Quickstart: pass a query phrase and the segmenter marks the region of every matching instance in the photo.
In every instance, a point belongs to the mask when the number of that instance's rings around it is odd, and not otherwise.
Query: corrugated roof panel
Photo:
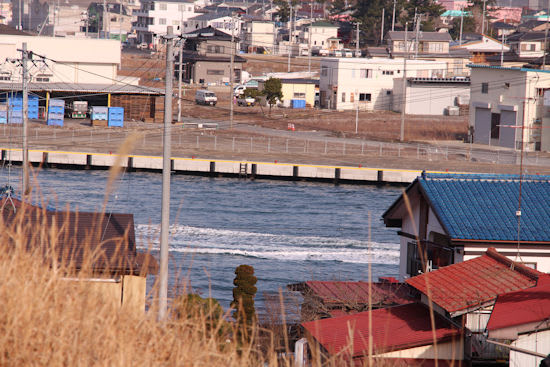
[[[357,314],[313,321],[301,324],[329,353],[336,354],[353,345],[353,353],[350,357],[360,357],[366,355],[368,350],[368,339],[372,338],[374,353],[380,353],[405,349],[419,346],[432,344],[434,335],[438,341],[460,335],[460,330],[438,315],[434,313],[435,323],[435,330],[431,329],[430,312],[423,304],[410,304],[380,309],[372,311],[372,334],[369,334],[369,312],[362,312]],[[348,340],[351,333],[354,340]]]
[[[494,299],[500,294],[532,287],[536,284],[538,278],[542,273],[524,266],[518,263],[514,263],[502,255],[498,254],[494,249],[489,249],[485,255],[463,262],[444,267],[434,271],[410,278],[405,282],[427,295],[429,285],[432,301],[450,313],[458,312],[481,305]]]

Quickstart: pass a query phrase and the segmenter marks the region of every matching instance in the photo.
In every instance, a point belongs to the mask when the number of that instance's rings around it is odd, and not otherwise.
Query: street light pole
[[[234,110],[234,89],[233,85],[234,81],[234,57],[235,53],[234,36],[235,21],[234,14],[232,14],[232,23],[231,42],[231,46],[230,69],[230,94],[231,98],[230,103],[230,128],[233,128]]]
[[[29,193],[29,174],[28,147],[28,96],[27,73],[27,61],[28,57],[27,52],[27,43],[23,41],[22,48],[22,112],[23,132],[22,136],[23,140],[23,180],[22,191],[23,197]]]
[[[394,31],[395,21],[396,5],[396,0],[393,0],[393,7],[392,24],[392,31]]]

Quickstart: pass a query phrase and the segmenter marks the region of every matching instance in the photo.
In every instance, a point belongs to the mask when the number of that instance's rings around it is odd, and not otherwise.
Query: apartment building
[[[323,58],[321,62],[320,83],[320,107],[341,110],[359,109],[364,110],[391,110],[393,102],[393,90],[394,78],[403,78],[403,59],[368,58]],[[447,64],[441,61],[407,60],[407,77],[432,78],[439,78],[446,77]]]
[[[249,20],[244,24],[242,32],[242,49],[250,53],[258,52],[264,50],[272,53],[275,45],[275,37],[276,35],[274,22],[262,20]]]
[[[141,9],[134,11],[134,15],[138,18],[132,28],[136,33],[138,42],[156,45],[160,42],[160,37],[166,34],[168,26],[172,26],[175,34],[184,34],[183,27],[184,22],[190,18],[196,16],[194,2],[185,0],[144,0],[141,4]]]

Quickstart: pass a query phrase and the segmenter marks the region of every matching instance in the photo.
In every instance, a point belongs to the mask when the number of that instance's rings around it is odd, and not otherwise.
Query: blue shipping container
[[[302,109],[306,107],[306,105],[305,100],[294,99],[290,101],[292,102],[292,108],[295,109]]]
[[[64,124],[64,120],[62,119],[48,119],[47,121],[47,125],[52,126],[63,126]]]
[[[123,127],[124,115],[124,108],[122,107],[110,107],[108,111],[108,126],[117,127]]]
[[[48,103],[48,106],[57,106],[64,107],[65,105],[65,101],[61,99],[50,99]]]
[[[94,106],[92,107],[91,116],[91,120],[108,120],[108,107],[102,106]]]

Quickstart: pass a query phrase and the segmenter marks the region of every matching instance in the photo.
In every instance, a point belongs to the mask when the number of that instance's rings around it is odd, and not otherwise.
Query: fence
[[[409,143],[390,143],[351,139],[326,138],[304,139],[275,136],[271,137],[261,136],[225,136],[226,132],[221,132],[190,130],[174,127],[172,131],[172,148],[174,155],[183,154],[207,155],[213,152],[237,153],[243,155],[269,155],[291,161],[293,156],[311,157],[312,163],[318,157],[344,158],[379,157],[405,158],[429,161],[465,161],[515,165],[520,163],[520,152],[509,150],[495,150],[475,148],[467,144],[459,147]],[[112,152],[132,133],[141,134],[134,148],[136,152],[151,154],[160,154],[162,143],[162,129],[158,128],[137,131],[128,129],[95,129],[85,126],[81,129],[66,129],[39,127],[30,131],[28,135],[29,147],[79,151],[98,150]],[[0,134],[0,142],[4,148],[22,148],[22,127],[18,125],[3,125]],[[523,159],[523,165],[542,166],[550,166],[550,155],[538,152],[525,152]]]

